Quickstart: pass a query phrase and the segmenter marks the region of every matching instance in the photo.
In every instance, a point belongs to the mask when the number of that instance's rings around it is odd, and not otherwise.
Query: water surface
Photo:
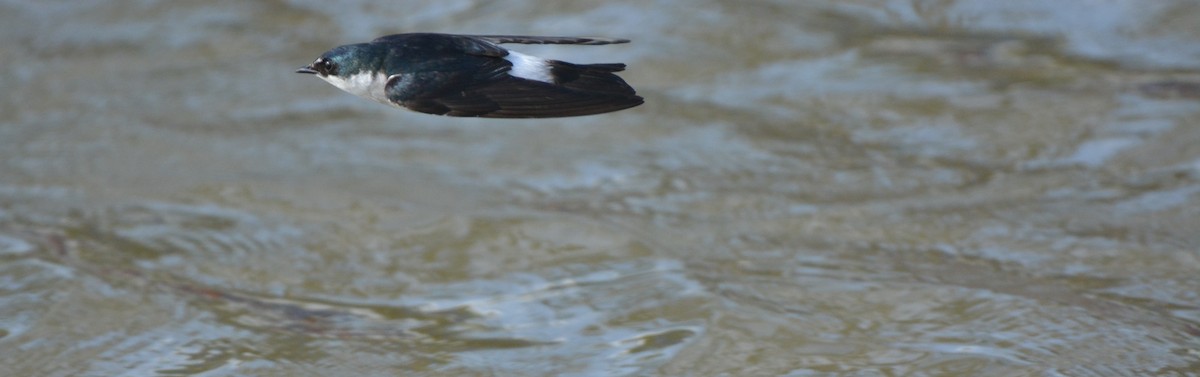
[[[1038,376],[1197,375],[1200,366],[1200,43],[1200,6],[1192,1],[610,1],[594,4],[527,1],[234,1],[0,2],[0,85],[10,93],[0,98],[0,375],[138,375],[714,376],[935,375]],[[293,71],[332,46],[408,31],[601,36],[633,39],[633,44],[598,47],[520,46],[520,51],[582,63],[626,62],[625,78],[648,100],[642,107],[600,116],[546,120],[489,120],[437,117],[380,106]]]

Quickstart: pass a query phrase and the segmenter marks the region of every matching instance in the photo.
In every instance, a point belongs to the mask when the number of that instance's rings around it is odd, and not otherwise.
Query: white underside
[[[545,59],[523,54],[510,50],[508,55],[503,58],[513,64],[509,74],[513,76],[531,80],[553,83],[553,78],[549,64]]]
[[[386,91],[386,85],[389,79],[387,75],[380,73],[361,72],[347,78],[343,78],[338,76],[319,76],[320,78],[341,89],[349,93],[353,94],[382,103],[390,105],[396,105],[387,98]]]

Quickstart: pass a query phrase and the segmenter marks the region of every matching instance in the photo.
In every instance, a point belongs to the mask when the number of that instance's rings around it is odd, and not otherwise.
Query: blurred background
[[[0,1],[0,181],[0,376],[361,376],[852,376],[1197,375],[1200,371],[1200,27],[1200,4],[1192,0],[924,0],[400,1]],[[412,31],[614,37],[634,40],[631,44],[592,47],[508,45],[518,51],[580,63],[628,63],[624,78],[647,99],[644,106],[600,116],[542,120],[480,120],[423,115],[362,100],[295,70],[333,46]]]

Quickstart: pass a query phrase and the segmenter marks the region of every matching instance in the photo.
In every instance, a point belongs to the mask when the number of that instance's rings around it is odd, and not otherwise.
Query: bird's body
[[[339,46],[325,53],[312,64],[296,72],[312,74],[347,92],[386,104],[398,106],[423,113],[467,117],[515,118],[538,118],[589,115],[621,110],[643,104],[643,99],[615,73],[624,69],[624,64],[576,64],[526,55],[500,47],[502,43],[599,45],[629,42],[618,39],[562,37],[504,36],[481,36],[426,33],[386,35],[371,42]]]

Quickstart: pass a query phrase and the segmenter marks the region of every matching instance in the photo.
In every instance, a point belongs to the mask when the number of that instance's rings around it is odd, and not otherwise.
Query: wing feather
[[[582,116],[616,111],[640,105],[644,102],[641,97],[634,95],[583,92],[547,83],[513,77],[506,77],[481,85],[477,85],[455,93],[447,93],[441,96],[421,98],[398,103],[403,106],[415,111],[448,116],[502,118],[536,118]]]
[[[512,43],[521,44],[563,44],[586,45],[600,45],[630,43],[630,40],[624,39],[597,37],[565,37],[543,36],[492,35],[472,35],[471,37],[483,39],[498,44]]]
[[[386,35],[371,42],[385,44],[395,51],[394,56],[423,56],[422,60],[399,60],[385,88],[387,98],[395,104],[418,112],[461,117],[522,118],[540,118],[588,115],[615,111],[641,105],[643,101],[632,88],[614,73],[624,69],[624,64],[576,64],[552,60],[547,61],[553,83],[533,80],[511,75],[513,63],[503,58],[510,53],[497,45],[502,43],[598,45],[629,42],[628,40],[584,37],[550,37],[487,35],[478,36],[425,33]]]

